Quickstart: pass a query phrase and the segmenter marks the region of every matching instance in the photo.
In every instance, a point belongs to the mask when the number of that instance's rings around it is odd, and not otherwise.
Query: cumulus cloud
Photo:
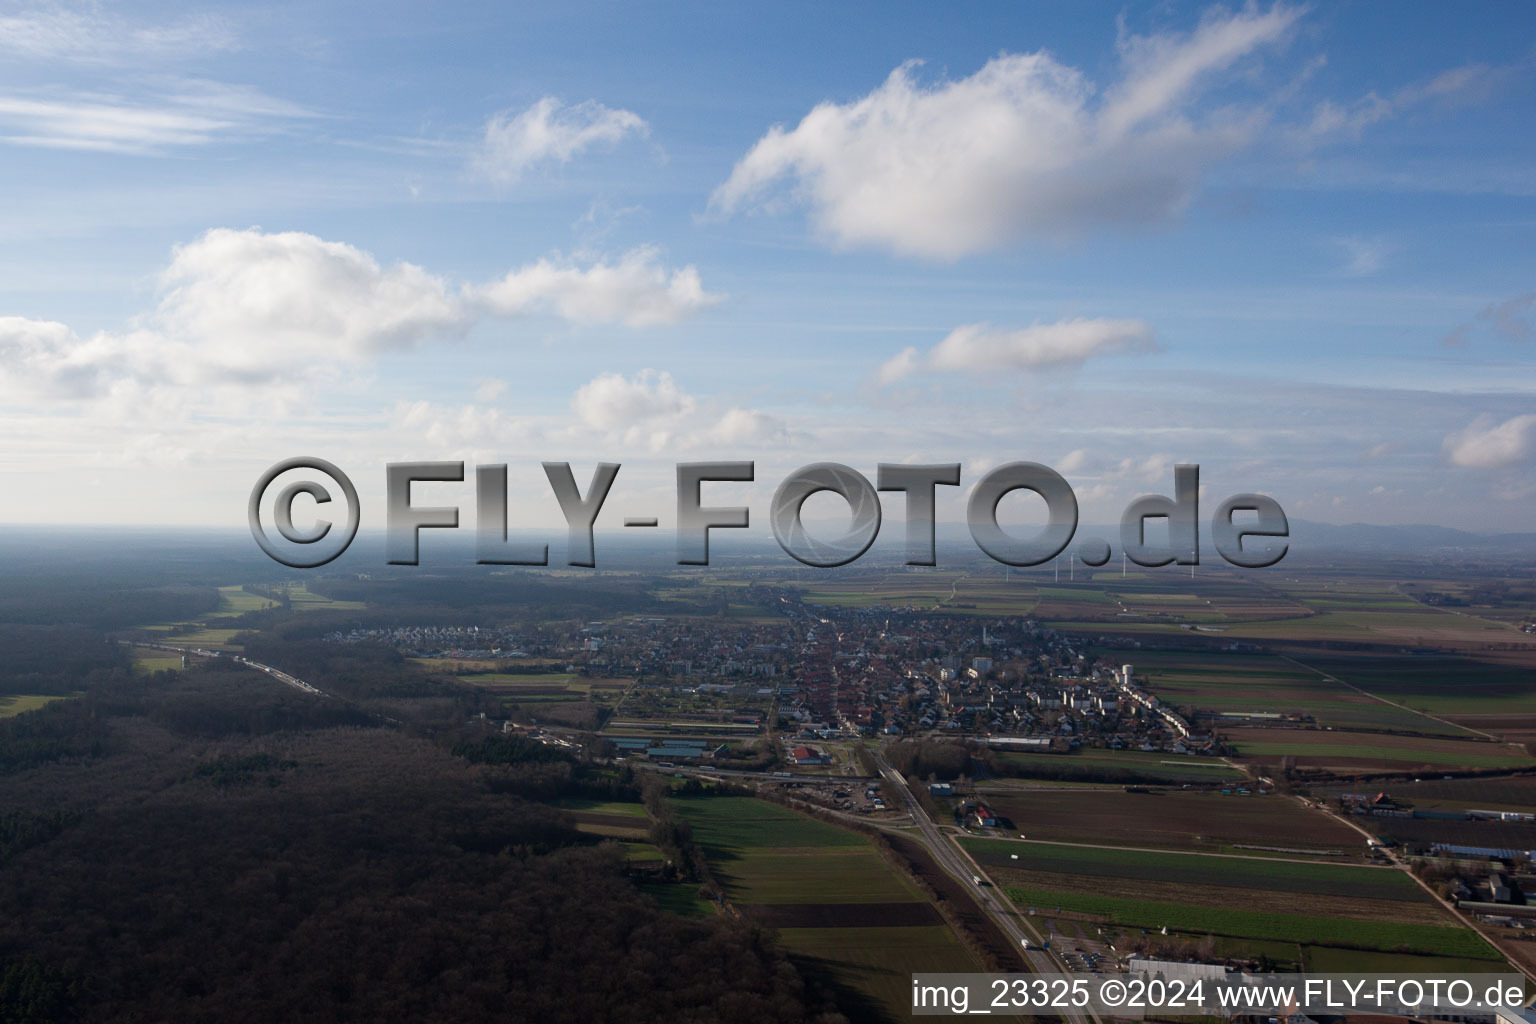
[[[791,129],[775,126],[753,146],[711,198],[711,209],[722,216],[761,202],[785,179],[794,182],[793,199],[809,204],[816,227],[839,246],[873,245],[916,256],[950,260],[1030,235],[1059,236],[1102,224],[1151,223],[1166,220],[1187,205],[1208,165],[1248,143],[1263,115],[1258,107],[1195,118],[1191,105],[1220,73],[1259,50],[1282,42],[1300,10],[1276,5],[1268,10],[1213,11],[1189,34],[1122,38],[1120,79],[1101,91],[1081,72],[1043,52],[999,55],[970,77],[924,85],[917,80],[916,62],[901,65],[873,92],[848,104],[822,102]]]
[[[634,327],[673,324],[724,297],[704,291],[698,270],[692,265],[670,270],[661,263],[656,249],[642,246],[627,253],[616,263],[597,262],[583,269],[569,262],[546,259],[509,272],[503,279],[474,290],[476,299],[498,315],[513,316],[550,308],[566,319],[583,323],[620,323]]]
[[[890,384],[919,370],[983,374],[1079,366],[1088,359],[1101,355],[1155,351],[1156,345],[1150,325],[1139,319],[1080,318],[1016,329],[1000,329],[984,322],[957,327],[924,356],[911,346],[883,364],[875,374],[880,384]]]
[[[1461,431],[1449,435],[1444,442],[1444,452],[1454,465],[1471,468],[1494,469],[1523,464],[1536,456],[1536,414],[1516,415],[1500,423],[1489,416],[1480,417]]]
[[[474,461],[487,461],[506,458],[508,452],[536,447],[544,441],[544,428],[531,417],[514,415],[497,408],[474,404],[448,408],[425,400],[398,404],[391,418],[391,427],[400,434],[424,441],[434,450],[445,455],[458,455]]]
[[[768,445],[786,443],[790,440],[790,432],[783,418],[755,409],[731,408],[722,415],[707,435],[708,442],[720,445]]]
[[[1075,449],[1069,452],[1055,463],[1055,468],[1062,473],[1071,473],[1084,469],[1089,463],[1088,453],[1083,449]]]
[[[502,112],[490,118],[485,127],[481,148],[475,160],[476,169],[492,180],[504,184],[514,183],[531,167],[548,163],[566,163],[583,151],[602,144],[613,145],[629,137],[647,135],[649,127],[639,115],[627,110],[610,108],[591,100],[573,105],[565,105],[555,97],[543,97],[521,113]]]
[[[385,266],[360,248],[300,232],[216,229],[174,250],[170,263],[158,277],[160,301],[124,330],[81,337],[63,323],[0,316],[0,385],[15,394],[36,398],[95,398],[129,386],[152,389],[292,382],[317,373],[366,364],[379,354],[462,333],[482,318],[549,312],[571,321],[642,325],[674,322],[720,297],[703,292],[696,268],[667,269],[654,250],[637,250],[615,264],[598,262],[585,268],[541,260],[490,284],[453,287],[441,277],[407,261]]]
[[[1138,480],[1148,484],[1157,482],[1165,477],[1171,475],[1169,456],[1162,454],[1154,454],[1140,459],[1132,458],[1123,458],[1115,467],[1104,474],[1109,479],[1123,479]]]
[[[602,373],[577,390],[571,403],[581,427],[628,446],[645,446],[654,452],[670,446],[684,450],[709,445],[769,445],[787,442],[791,435],[783,419],[758,409],[731,406],[721,411],[719,404],[699,399],[683,390],[669,372],[645,369],[629,377],[615,373]]]
[[[103,334],[84,340],[63,323],[9,316],[0,318],[0,381],[12,397],[78,398],[100,393],[115,371],[121,369],[125,354],[122,342]]]
[[[691,396],[681,391],[670,373],[646,369],[629,378],[616,373],[602,374],[582,386],[573,397],[572,408],[583,423],[597,430],[608,431],[651,423],[659,419],[672,420],[692,412],[697,403]]]
[[[461,328],[465,316],[443,280],[408,262],[383,268],[371,255],[345,243],[327,241],[306,233],[216,229],[177,250],[160,279],[165,291],[152,322],[167,335],[193,344],[206,367],[238,376],[260,376],[295,368],[305,360],[355,360],[388,349],[405,348],[431,335]]]

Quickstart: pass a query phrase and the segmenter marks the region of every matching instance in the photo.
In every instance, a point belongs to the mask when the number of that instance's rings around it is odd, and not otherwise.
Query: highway
[[[888,764],[877,750],[870,749],[877,767],[900,791],[913,820],[921,830],[925,844],[943,869],[969,885],[975,877],[980,877],[988,884],[974,887],[978,903],[1021,953],[1034,973],[1043,976],[1068,973],[1067,967],[1050,952],[1041,949],[1043,939],[1031,923],[1015,914],[991,878],[955,844],[947,839],[908,788],[899,773]],[[1063,1019],[1076,1022],[1101,1021],[1094,1011],[1058,1010]],[[1034,949],[1024,949],[1024,941],[1027,936]]]
[[[329,696],[322,691],[310,684],[272,666],[259,663],[240,655],[228,655],[230,660],[262,672],[283,683],[307,693],[318,696]],[[126,646],[140,647],[171,652],[183,655],[190,655],[214,658],[225,658],[224,652],[207,649],[177,646],[161,643],[142,641],[125,641],[118,642]]]

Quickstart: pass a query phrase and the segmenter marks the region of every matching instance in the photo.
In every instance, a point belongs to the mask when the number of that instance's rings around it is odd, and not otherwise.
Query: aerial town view
[[[1525,4],[1215,2],[699,5],[1,0],[0,4],[0,902],[0,1023],[884,1024],[930,1017],[1263,1024],[1536,1024],[1536,7]]]

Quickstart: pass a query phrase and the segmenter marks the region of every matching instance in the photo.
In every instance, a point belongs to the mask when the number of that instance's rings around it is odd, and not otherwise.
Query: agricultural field
[[[1121,882],[1134,889],[1145,891],[1142,881],[1288,894],[1325,896],[1354,901],[1404,901],[1438,910],[1419,886],[1403,872],[1394,868],[1240,856],[1136,850],[1026,841],[965,838],[960,842],[989,872],[995,867],[1007,872],[1069,874],[1114,882],[1092,881],[1095,890]],[[1373,902],[1367,914],[1381,913]]]
[[[806,586],[801,596],[806,604],[858,608],[882,606],[938,611],[944,613],[989,616],[1031,615],[1039,598],[1039,588],[1019,577],[988,569],[975,572],[956,570],[910,571],[874,571],[817,580],[815,584]]]
[[[220,602],[218,609],[206,616],[205,619],[234,617],[248,612],[263,610],[277,606],[277,602],[269,598],[246,592],[241,585],[219,586]]]
[[[1267,765],[1290,759],[1296,767],[1321,769],[1335,773],[1456,769],[1519,768],[1536,766],[1536,761],[1520,748],[1502,743],[1459,739],[1342,732],[1313,729],[1297,730],[1254,728],[1227,729],[1223,735],[1237,750],[1237,759],[1247,763]]]
[[[134,675],[148,675],[158,671],[170,671],[181,670],[183,656],[146,649],[134,648],[131,655],[131,665]]]
[[[1191,936],[1211,935],[1350,950],[1414,953],[1485,961],[1495,971],[1504,959],[1476,933],[1447,918],[1448,924],[1403,923],[1381,919],[1349,919],[1324,916],[1332,901],[1318,901],[1316,913],[1288,913],[1249,909],[1250,904],[1216,906],[1007,885],[1004,890],[1017,906],[1036,908],[1039,913],[1075,913],[1125,928],[1163,929]]]
[[[690,883],[649,880],[639,882],[638,887],[657,901],[664,910],[686,917],[709,916],[715,912],[714,903],[698,896],[699,886]]]
[[[161,641],[169,645],[195,647],[209,649],[238,650],[242,645],[233,642],[233,638],[243,631],[235,629],[206,627],[196,623],[184,623],[171,630]]]
[[[779,929],[782,946],[816,976],[879,1005],[892,1017],[905,1017],[911,971],[974,971],[980,968],[915,884],[889,864],[869,842],[854,832],[804,816],[786,808],[749,797],[674,797],[679,814],[690,824],[730,902],[748,919]]]
[[[591,690],[589,681],[571,673],[562,672],[521,674],[511,673],[477,672],[457,675],[456,679],[465,684],[492,691],[519,704],[587,700]]]
[[[1238,719],[1215,717],[1225,714],[1261,713],[1310,716],[1316,724],[1339,728],[1361,727],[1466,736],[1466,730],[1387,703],[1353,689],[1319,671],[1272,653],[1188,652],[1135,652],[1135,672],[1146,677],[1148,689],[1187,716],[1208,714],[1219,728],[1242,724]]]
[[[1224,633],[1228,627],[1256,621],[1289,620],[1310,616],[1313,610],[1286,595],[1276,593],[1255,580],[1204,568],[1193,578],[1169,570],[1137,580],[1119,582],[1112,577],[1100,583],[1111,600],[1116,618],[1153,621],[1170,621],[1219,626]]]
[[[238,651],[241,645],[232,641],[241,630],[226,627],[221,623],[247,613],[276,606],[278,602],[266,597],[246,592],[240,584],[219,586],[220,602],[218,608],[196,620],[187,622],[146,624],[137,628],[159,634],[156,641],[174,645]],[[365,607],[361,602],[336,601],[310,592],[303,584],[289,584],[285,590],[293,610],[356,610]]]
[[[603,801],[579,798],[564,798],[553,805],[568,812],[576,821],[578,831],[623,841],[626,845],[643,843],[648,834],[650,822],[643,805],[637,802]]]
[[[1208,757],[1192,757],[1160,752],[1127,751],[1096,748],[1079,748],[1071,752],[1061,754],[1024,751],[999,751],[999,758],[1004,762],[1020,766],[1027,773],[1037,773],[1045,777],[1070,780],[1074,773],[1091,782],[1095,773],[1103,771],[1135,773],[1135,781],[1175,783],[1227,783],[1245,779],[1245,773],[1219,760]]]
[[[58,700],[67,699],[78,694],[58,695],[32,695],[19,694],[0,696],[0,718],[8,718],[43,707],[52,702]]]
[[[1330,653],[1303,658],[1311,666],[1372,693],[1422,712],[1439,716],[1476,728],[1467,718],[1480,715],[1513,716],[1536,720],[1536,655],[1514,657],[1522,652],[1507,652],[1505,660],[1451,655],[1351,655]]]
[[[360,610],[366,607],[365,603],[356,601],[339,601],[308,591],[306,584],[288,584],[286,592],[291,608],[296,611],[319,610],[342,611]]]
[[[1302,653],[1323,645],[1359,645],[1377,649],[1434,650],[1526,665],[1536,664],[1536,639],[1509,622],[1424,604],[1403,593],[1395,580],[1314,575],[1240,578],[1203,565],[1194,580],[1176,573],[1153,573],[1140,580],[1117,581],[1113,575],[1097,574],[1093,586],[1113,599],[1115,613],[1109,621],[1080,601],[1077,613],[1061,614],[1044,600],[1035,616],[1058,628],[1091,633],[1113,620],[1115,632],[1131,636],[1191,631],[1212,633],[1217,640],[1259,642],[1289,653]]]
[[[1213,952],[1229,957],[1266,957],[1297,967],[1327,964],[1335,970],[1411,969],[1404,955],[1418,955],[1424,968],[1469,969],[1465,962],[1452,967],[1444,958],[1475,962],[1482,970],[1494,970],[1500,956],[1477,935],[1463,927],[1408,876],[1396,868],[1239,856],[1162,852],[1049,843],[966,838],[961,843],[1021,908],[1054,930],[1070,931],[1072,918],[1087,918],[1104,926],[1188,938],[1220,937]]]
[[[1303,807],[1298,801],[1279,795],[1223,795],[1217,792],[1186,790],[1129,793],[1120,788],[1075,790],[1068,794],[1051,791],[1000,793],[989,796],[989,805],[1032,840],[1216,853],[1241,851],[1242,846],[1291,851],[1303,856],[1311,854],[1345,862],[1364,858],[1364,843],[1358,833],[1321,812]]]

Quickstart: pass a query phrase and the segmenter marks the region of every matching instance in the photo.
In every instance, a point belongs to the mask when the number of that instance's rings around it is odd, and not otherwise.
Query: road
[[[877,767],[899,790],[913,819],[919,825],[924,843],[943,869],[966,884],[978,876],[988,884],[974,887],[978,903],[1017,948],[1035,974],[1043,976],[1069,973],[1064,964],[1051,953],[1042,949],[1042,936],[1025,918],[1019,917],[1000,895],[1001,890],[978,864],[973,861],[954,843],[948,840],[908,788],[899,773],[890,767],[878,751],[871,750]],[[1078,1022],[1101,1020],[1094,1011],[1060,1010],[1063,1019]],[[1026,937],[1034,949],[1024,949]]]
[[[228,659],[264,673],[285,684],[316,696],[329,696],[322,691],[310,684],[272,666],[259,663],[240,655],[229,655]],[[171,652],[179,654],[215,658],[225,658],[224,652],[200,648],[184,647],[161,643],[141,641],[118,641],[126,646],[140,647]]]

